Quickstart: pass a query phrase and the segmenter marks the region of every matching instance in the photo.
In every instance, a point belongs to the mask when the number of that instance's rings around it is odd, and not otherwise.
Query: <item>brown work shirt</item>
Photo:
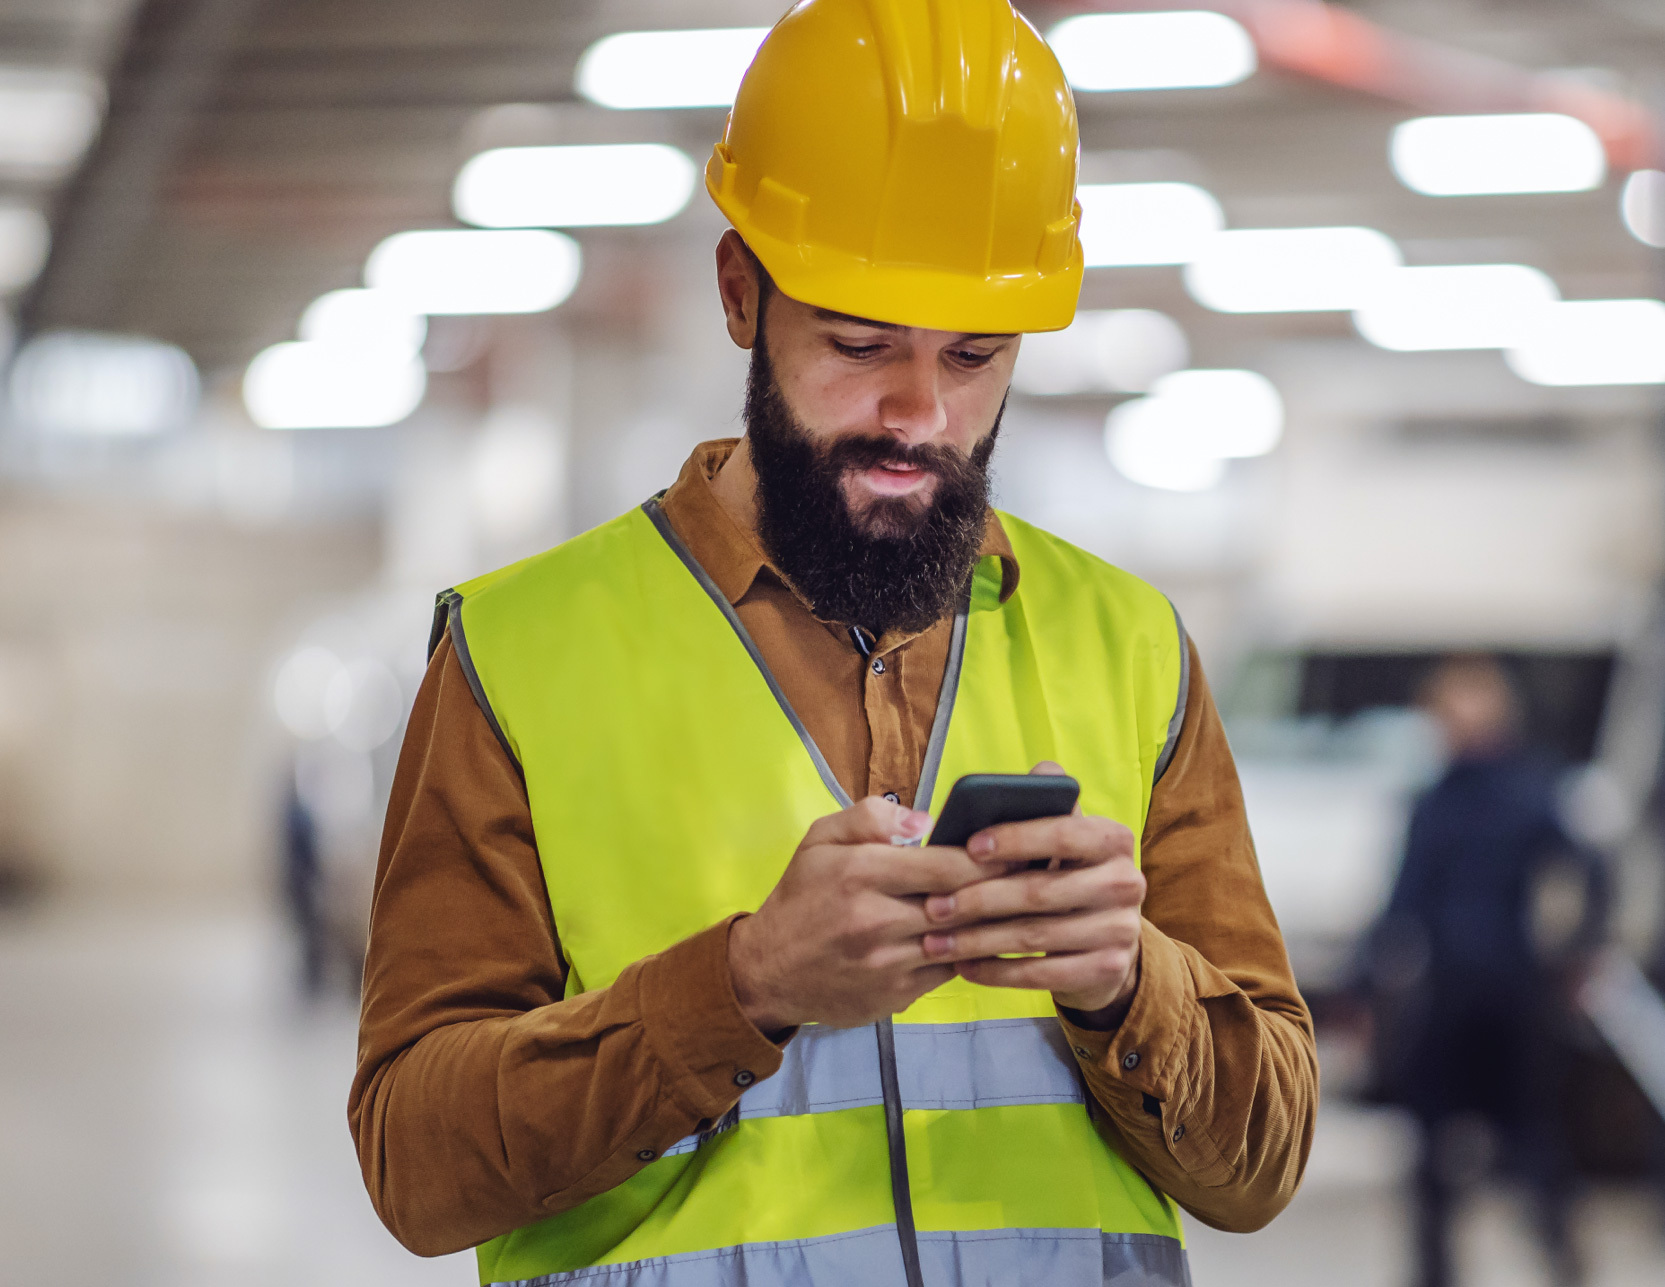
[[[773,1075],[783,1054],[739,1009],[727,967],[728,920],[627,968],[611,986],[563,1000],[565,971],[522,779],[475,702],[449,639],[440,642],[414,705],[392,792],[376,880],[350,1120],[368,1190],[385,1224],[418,1254],[449,1253],[557,1213],[618,1185],[673,1143],[716,1122],[740,1097],[736,1074]],[[1112,1147],[1207,1224],[1236,1231],[1258,1228],[1284,1207],[1296,1188],[1307,1157],[1318,1094],[1313,1032],[1259,875],[1231,754],[1194,651],[1189,695],[1175,754],[1153,794],[1141,848],[1147,889],[1140,974],[1130,1010],[1112,1031],[1089,1030],[1060,1017]],[[859,653],[845,628],[820,622],[771,567],[754,537],[721,506],[709,483],[734,446],[729,440],[699,446],[662,502],[668,520],[735,609],[844,789],[853,797],[890,792],[911,805],[946,663],[950,623],[877,640],[881,669]],[[1003,595],[1014,593],[1021,574],[999,522],[991,516],[983,551],[1003,559]]]

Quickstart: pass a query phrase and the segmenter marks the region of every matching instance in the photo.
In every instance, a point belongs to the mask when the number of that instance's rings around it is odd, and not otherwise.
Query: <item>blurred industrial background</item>
[[[419,1262],[382,1231],[362,1193],[345,1125],[359,961],[382,808],[437,589],[582,531],[667,485],[694,442],[736,433],[745,359],[722,331],[711,261],[724,222],[697,183],[736,80],[783,0],[0,0],[0,892],[0,1282],[78,1284],[467,1283],[470,1258]],[[1403,1188],[1415,1149],[1407,1118],[1374,1102],[1365,942],[1395,880],[1411,799],[1440,773],[1438,740],[1412,699],[1430,662],[1456,651],[1500,656],[1523,700],[1528,735],[1563,764],[1559,802],[1569,834],[1607,865],[1613,910],[1581,1019],[1566,1026],[1577,1091],[1565,1097],[1580,1175],[1575,1219],[1594,1285],[1665,1282],[1665,1078],[1645,980],[1665,969],[1665,827],[1659,789],[1665,706],[1665,5],[1655,0],[1179,0],[1019,6],[1054,43],[1078,92],[1088,275],[1076,326],[1025,344],[996,462],[1000,503],[1151,580],[1174,600],[1196,638],[1228,719],[1267,884],[1318,1020],[1327,1100],[1306,1188],[1280,1222],[1247,1238],[1190,1228],[1198,1284],[1406,1283],[1413,1257]],[[1458,1235],[1465,1284],[1547,1282],[1519,1196],[1478,1153]]]

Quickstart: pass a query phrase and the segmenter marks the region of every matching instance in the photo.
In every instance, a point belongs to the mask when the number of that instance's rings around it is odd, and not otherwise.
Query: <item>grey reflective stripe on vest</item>
[[[965,1110],[1008,1105],[1086,1102],[1074,1057],[1056,1020],[1049,1016],[950,1024],[895,1024],[899,1093],[904,1108]],[[733,1121],[834,1111],[881,1104],[878,1050],[870,1028],[834,1029],[813,1025],[804,1027],[787,1046],[779,1071],[745,1091]],[[703,1137],[692,1134],[665,1151],[667,1156],[692,1151]]]
[[[1187,634],[1179,614],[1170,601],[1170,606],[1173,611],[1178,638],[1180,673],[1174,710],[1171,716],[1164,745],[1159,754],[1154,768],[1153,785],[1163,777],[1175,753],[1187,708],[1190,682],[1190,652]]]
[[[1152,1234],[1111,1234],[1089,1229],[1009,1229],[959,1232],[919,1232],[917,1241],[927,1287],[1191,1287],[1185,1251],[1177,1240]],[[748,1245],[602,1266],[497,1283],[491,1287],[558,1287],[577,1283],[589,1287],[859,1287],[897,1283],[902,1273],[896,1230],[889,1225],[819,1238]]]

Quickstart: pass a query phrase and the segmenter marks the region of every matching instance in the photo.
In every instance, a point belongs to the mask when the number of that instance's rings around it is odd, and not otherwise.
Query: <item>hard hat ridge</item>
[[[713,198],[787,295],[823,307],[902,324],[985,332],[1056,329],[1071,321],[1082,273],[1074,195],[1078,146],[1073,100],[1054,56],[1008,0],[803,0],[775,26],[748,71],[705,175]]]

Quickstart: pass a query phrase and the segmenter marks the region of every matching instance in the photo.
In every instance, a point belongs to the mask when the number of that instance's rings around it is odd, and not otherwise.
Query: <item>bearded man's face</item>
[[[879,425],[872,431],[816,432],[798,418],[779,382],[763,334],[752,350],[744,417],[757,484],[758,535],[775,564],[823,620],[860,626],[877,636],[891,630],[915,633],[954,611],[965,590],[983,538],[988,512],[988,465],[996,442],[1003,398],[985,432],[967,452],[947,440],[911,442]]]

